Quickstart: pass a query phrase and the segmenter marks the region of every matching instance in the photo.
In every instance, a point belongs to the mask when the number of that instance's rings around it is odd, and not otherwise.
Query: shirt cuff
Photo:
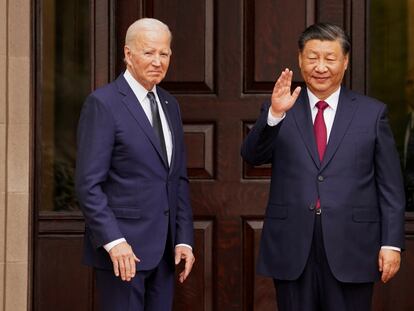
[[[401,248],[390,246],[381,246],[381,249],[387,249],[396,251],[401,252]]]
[[[108,252],[115,246],[123,242],[126,242],[125,238],[119,238],[121,239],[117,239],[111,242],[106,244],[103,246],[106,251]]]
[[[182,243],[180,244],[178,244],[174,247],[183,246],[189,248],[192,250],[194,249],[190,246],[190,245]]]
[[[278,124],[285,118],[286,114],[285,112],[282,117],[277,117],[273,116],[270,110],[272,108],[269,108],[267,121],[267,125],[272,127],[277,125]]]

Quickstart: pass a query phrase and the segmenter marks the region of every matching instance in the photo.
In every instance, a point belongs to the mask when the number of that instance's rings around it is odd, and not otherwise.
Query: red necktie
[[[314,131],[318,152],[321,163],[325,152],[327,140],[327,133],[326,126],[323,115],[324,110],[328,107],[328,104],[324,101],[318,101],[315,106],[319,109],[318,110],[314,123]]]
[[[314,131],[317,147],[320,160],[322,162],[324,155],[326,147],[327,139],[327,133],[326,126],[323,115],[324,110],[328,107],[328,104],[324,101],[320,101],[316,103],[316,108],[317,106],[318,110],[314,123]],[[316,203],[316,208],[319,215],[320,213],[320,201],[319,196]]]

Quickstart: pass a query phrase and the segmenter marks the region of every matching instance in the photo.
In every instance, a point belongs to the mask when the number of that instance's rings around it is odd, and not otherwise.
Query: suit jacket
[[[272,163],[272,173],[269,198],[264,220],[258,264],[258,272],[264,275],[283,280],[295,280],[301,275],[308,258],[312,241],[315,212],[315,203],[319,196],[322,210],[322,226],[325,250],[331,270],[337,279],[344,282],[370,282],[379,279],[377,258],[381,245],[404,248],[404,220],[405,200],[399,159],[386,115],[386,106],[374,99],[357,94],[342,87],[337,110],[323,161],[320,162],[313,131],[313,126],[306,88],[301,93],[293,107],[287,112],[284,120],[274,127],[267,126],[267,116],[270,103],[265,103],[262,108],[262,114],[242,145],[242,155],[246,161],[254,165]]]
[[[76,170],[76,189],[81,208],[85,217],[86,225],[84,247],[84,263],[103,269],[113,269],[109,255],[102,246],[121,237],[125,238],[141,261],[137,266],[137,270],[148,270],[157,266],[166,248],[179,243],[193,244],[193,231],[192,212],[190,206],[182,123],[178,104],[175,98],[158,86],[157,92],[172,134],[173,148],[171,164],[169,168],[162,156],[159,142],[149,121],[132,90],[122,75],[113,82],[93,92],[86,100],[82,110],[78,127],[78,144]],[[171,245],[166,245],[168,229],[170,231]]]

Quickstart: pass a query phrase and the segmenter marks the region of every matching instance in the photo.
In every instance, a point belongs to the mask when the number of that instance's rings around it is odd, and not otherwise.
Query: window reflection
[[[371,1],[370,32],[370,53],[369,57],[370,65],[370,80],[369,94],[388,104],[390,122],[396,141],[401,160],[404,176],[407,199],[407,210],[414,211],[414,98],[413,83],[414,61],[414,1],[408,0],[398,0],[394,1],[382,0]]]
[[[41,4],[40,43],[39,67],[40,71],[40,101],[41,111],[38,119],[41,137],[41,156],[40,209],[51,211],[74,210],[78,209],[74,191],[74,172],[76,152],[76,127],[82,103],[89,92],[91,83],[90,52],[89,1],[79,0],[43,0]]]

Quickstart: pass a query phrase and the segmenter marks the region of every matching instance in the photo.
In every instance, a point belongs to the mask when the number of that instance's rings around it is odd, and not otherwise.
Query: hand
[[[189,247],[183,246],[176,246],[175,249],[175,264],[178,265],[183,258],[185,261],[185,265],[184,269],[179,275],[179,280],[182,284],[184,282],[190,273],[192,269],[193,265],[195,261],[195,258],[192,251]]]
[[[397,251],[389,249],[381,249],[379,253],[378,261],[379,267],[379,271],[382,272],[381,280],[384,283],[388,282],[398,271],[400,267],[401,257],[401,255],[399,251]]]
[[[115,276],[121,276],[122,281],[129,281],[135,276],[136,270],[136,262],[141,262],[135,255],[130,245],[126,242],[122,242],[116,245],[110,249],[109,254],[111,259],[113,263],[113,267]]]
[[[302,88],[297,86],[292,95],[290,89],[291,89],[291,85],[293,74],[287,67],[281,74],[275,84],[271,98],[271,112],[273,116],[278,117],[282,117],[284,113],[292,107],[296,100]]]

